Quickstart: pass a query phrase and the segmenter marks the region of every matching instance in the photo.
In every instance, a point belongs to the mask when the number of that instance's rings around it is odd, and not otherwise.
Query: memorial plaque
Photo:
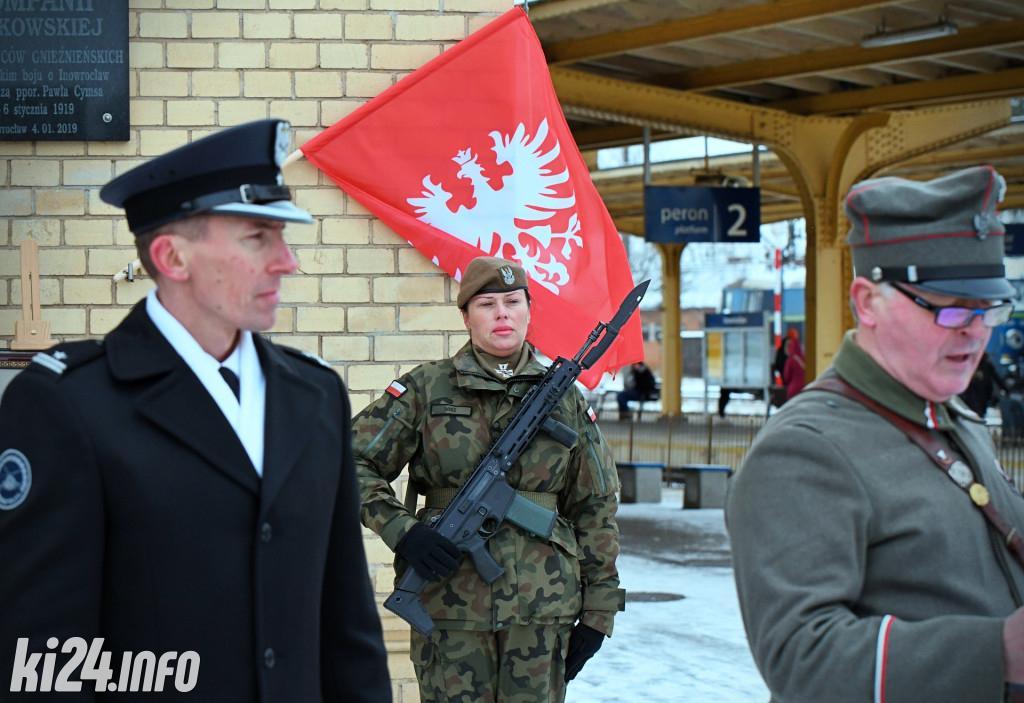
[[[128,53],[128,0],[0,0],[0,141],[125,141],[129,140]]]

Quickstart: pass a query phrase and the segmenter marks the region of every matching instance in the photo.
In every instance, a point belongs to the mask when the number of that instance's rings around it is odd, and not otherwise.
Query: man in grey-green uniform
[[[525,339],[530,317],[528,281],[523,267],[501,258],[479,257],[468,265],[456,300],[471,338],[452,358],[421,365],[393,382],[382,396],[354,418],[354,447],[362,494],[362,520],[395,551],[398,575],[410,567],[430,582],[420,596],[437,629],[428,638],[412,630],[411,653],[423,701],[470,703],[538,703],[563,701],[566,684],[611,634],[614,614],[625,606],[617,572],[618,530],[615,519],[618,482],[611,454],[581,393],[574,388],[564,398],[551,417],[578,432],[578,441],[570,448],[540,432],[506,478],[526,498],[559,514],[551,539],[540,539],[506,521],[486,544],[493,559],[507,571],[489,586],[453,543],[423,524],[441,512],[519,408],[524,397],[546,371]],[[408,464],[411,491],[403,503],[389,485]],[[426,507],[414,516],[412,508],[418,494],[426,497]]]
[[[726,511],[741,609],[752,652],[775,702],[990,703],[1009,699],[1024,676],[1024,569],[1000,530],[993,527],[982,508],[1000,513],[1009,530],[1024,531],[1024,500],[1000,467],[986,425],[956,397],[967,386],[994,328],[1008,319],[1015,290],[1003,276],[1004,229],[995,215],[1005,182],[989,167],[975,167],[924,183],[884,177],[854,185],[845,201],[854,270],[850,293],[857,323],[814,388],[788,401],[759,434],[730,487]],[[926,453],[914,438],[936,446]]]

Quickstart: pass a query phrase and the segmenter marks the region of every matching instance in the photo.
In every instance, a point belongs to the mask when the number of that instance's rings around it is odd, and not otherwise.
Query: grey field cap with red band
[[[110,181],[100,192],[101,200],[125,209],[129,228],[136,236],[173,221],[198,214],[216,214],[288,222],[312,223],[310,214],[292,204],[290,190],[284,184],[280,169],[288,154],[290,125],[284,120],[264,119],[225,129],[154,158]]]
[[[480,256],[471,261],[462,277],[457,298],[457,307],[462,310],[475,295],[486,293],[501,293],[521,289],[528,290],[528,279],[524,268],[516,262],[494,257]]]
[[[855,276],[862,276],[874,281],[900,281],[927,291],[958,298],[986,300],[1009,299],[1016,295],[1015,289],[1006,279],[1003,259],[1005,230],[995,211],[1005,192],[1005,181],[991,166],[978,166],[924,182],[889,177],[863,181],[852,187],[844,202],[844,210],[852,225],[847,237],[851,250]]]

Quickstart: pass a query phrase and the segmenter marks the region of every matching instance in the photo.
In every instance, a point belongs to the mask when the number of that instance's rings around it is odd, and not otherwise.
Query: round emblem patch
[[[8,449],[0,453],[0,510],[10,510],[16,508],[24,501],[28,494],[31,486],[32,478],[30,463],[23,453],[15,449]]]

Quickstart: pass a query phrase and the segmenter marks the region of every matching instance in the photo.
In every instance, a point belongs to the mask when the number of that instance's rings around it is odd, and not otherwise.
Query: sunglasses
[[[996,327],[1008,321],[1014,310],[1013,304],[1005,301],[987,308],[974,308],[958,306],[940,306],[932,304],[894,282],[890,281],[892,286],[919,306],[935,313],[935,323],[940,327],[952,329],[960,329],[968,327],[972,322],[975,316],[981,316],[984,327],[991,328]]]

